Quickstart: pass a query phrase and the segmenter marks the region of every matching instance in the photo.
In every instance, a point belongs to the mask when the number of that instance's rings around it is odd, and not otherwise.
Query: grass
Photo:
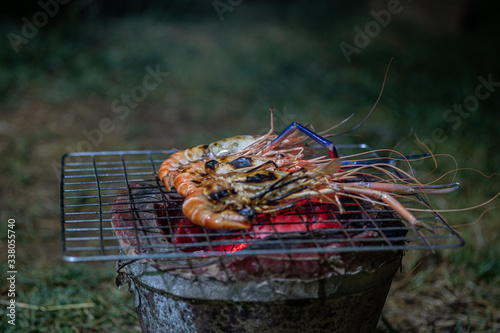
[[[52,266],[50,270],[45,267],[36,267],[28,272],[27,267],[23,267],[21,272],[17,276],[16,284],[19,289],[16,298],[17,321],[15,327],[2,320],[2,332],[94,332],[98,331],[115,332],[139,332],[140,329],[132,300],[129,294],[112,287],[114,276],[113,271],[102,265],[93,266],[60,264]],[[2,302],[2,317],[6,316],[4,311],[6,303]],[[6,265],[2,265],[2,271],[6,271]]]
[[[181,148],[238,134],[260,133],[269,128],[269,107],[274,106],[282,114],[275,120],[278,131],[293,121],[312,124],[321,131],[355,113],[353,119],[337,131],[345,131],[361,121],[376,100],[389,59],[394,57],[382,99],[368,121],[354,132],[361,137],[344,136],[335,138],[336,142],[368,142],[375,148],[391,148],[404,138],[396,150],[410,154],[423,151],[413,134],[434,148],[434,154],[452,154],[460,168],[472,168],[491,175],[499,170],[500,156],[497,152],[498,109],[500,105],[500,92],[494,91],[456,128],[442,118],[445,111],[475,92],[479,75],[499,81],[498,46],[492,44],[490,9],[481,12],[475,25],[459,35],[446,36],[425,32],[394,21],[348,64],[337,46],[343,41],[352,42],[355,25],[361,26],[371,19],[366,8],[336,4],[311,6],[298,3],[273,5],[242,3],[221,22],[211,5],[189,8],[175,2],[171,8],[121,16],[104,13],[92,17],[92,5],[79,12],[72,9],[63,12],[15,54],[7,43],[0,51],[0,176],[0,220],[16,219],[17,283],[18,320],[16,329],[25,331],[95,332],[100,331],[138,331],[138,323],[130,294],[115,287],[113,264],[69,264],[61,261],[57,165],[63,153],[89,147],[94,151],[115,150]],[[500,300],[498,296],[500,244],[495,240],[499,230],[497,200],[481,209],[444,214],[468,242],[464,248],[437,252],[436,256],[410,252],[404,257],[402,273],[396,277],[378,328],[380,332],[497,332],[500,328]],[[461,170],[454,177],[463,184],[459,192],[433,199],[436,206],[442,209],[469,207],[485,202],[498,192],[498,176],[487,177],[473,170]],[[112,108],[113,103],[143,84],[147,66],[169,72],[169,76],[126,113]],[[111,119],[114,128],[93,145],[84,133],[98,129],[103,118]],[[20,15],[5,18],[0,25],[0,35],[20,31]],[[0,330],[12,329],[4,322],[7,285],[3,281],[0,285]],[[438,155],[439,173],[455,168],[453,159]],[[432,135],[434,129],[442,129],[447,139],[436,142]],[[0,224],[0,236],[3,241],[7,233],[5,224]],[[433,165],[422,165],[418,171],[432,170]]]

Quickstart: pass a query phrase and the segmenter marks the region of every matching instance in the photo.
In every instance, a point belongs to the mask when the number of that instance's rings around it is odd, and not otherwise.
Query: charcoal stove
[[[61,176],[61,218],[63,259],[72,262],[116,260],[118,285],[129,282],[142,328],[145,332],[288,332],[372,331],[377,324],[393,278],[399,267],[405,251],[417,249],[435,250],[462,246],[465,242],[433,209],[416,213],[417,218],[431,227],[434,232],[419,230],[402,222],[400,216],[392,210],[374,203],[352,198],[343,199],[344,212],[340,212],[335,205],[319,204],[305,200],[283,213],[273,216],[260,216],[251,228],[244,230],[212,230],[193,225],[184,217],[180,208],[183,198],[174,192],[168,192],[156,176],[159,166],[173,151],[146,151],[75,153],[63,156]],[[339,153],[346,155],[362,152],[373,155],[369,159],[381,159],[366,145],[337,146]],[[419,195],[400,199],[406,207],[430,208],[429,204]]]

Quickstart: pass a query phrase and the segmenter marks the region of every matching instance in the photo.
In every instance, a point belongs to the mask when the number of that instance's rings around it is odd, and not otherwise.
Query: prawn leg
[[[255,218],[253,210],[243,209],[239,211],[228,209],[217,211],[216,208],[204,194],[200,190],[186,197],[182,207],[183,212],[190,221],[197,225],[213,229],[245,229],[250,227],[253,219]]]
[[[405,207],[397,200],[391,195],[387,192],[389,189],[388,184],[382,184],[381,183],[382,187],[378,188],[377,184],[375,184],[369,188],[365,187],[352,186],[346,185],[341,186],[342,190],[345,192],[364,195],[378,200],[382,200],[386,204],[397,212],[401,216],[411,225],[418,228],[423,228],[433,233],[436,231],[426,224],[420,221]],[[402,192],[400,186],[396,186],[394,189],[398,192]]]
[[[327,199],[330,198],[334,200],[337,199],[337,196],[349,193],[351,194],[365,196],[365,200],[369,200],[369,198],[381,201],[398,213],[398,214],[412,226],[416,228],[423,228],[435,234],[435,230],[431,227],[417,219],[406,207],[393,197],[390,193],[397,192],[402,192],[402,185],[390,186],[396,184],[388,184],[364,183],[361,187],[359,183],[347,184],[336,183],[331,187],[323,188],[318,190],[316,189],[307,189],[299,193],[304,197],[322,197]],[[412,189],[410,188],[407,193],[411,193]]]
[[[445,194],[450,193],[456,190],[460,187],[460,183],[441,184],[437,185],[427,184],[420,185],[412,184],[407,185],[391,183],[371,182],[359,181],[361,182],[353,182],[348,185],[354,186],[381,191],[395,193],[416,194],[414,193],[437,194]]]
[[[262,153],[264,153],[275,148],[284,140],[293,133],[298,130],[317,142],[323,147],[327,149],[331,158],[337,158],[338,154],[336,148],[332,142],[324,138],[318,134],[309,129],[302,125],[296,122],[293,122],[279,135],[273,140],[263,149]]]

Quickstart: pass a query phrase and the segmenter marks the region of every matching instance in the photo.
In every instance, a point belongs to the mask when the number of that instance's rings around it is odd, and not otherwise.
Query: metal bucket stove
[[[357,332],[371,331],[376,327],[393,278],[400,265],[404,251],[410,249],[436,249],[462,246],[464,241],[433,211],[418,214],[418,218],[423,220],[435,230],[434,234],[416,230],[402,223],[400,217],[390,209],[355,199],[343,200],[344,212],[340,213],[336,206],[305,201],[275,217],[263,216],[248,230],[226,231],[205,229],[191,224],[181,213],[182,198],[175,193],[168,193],[154,175],[170,151],[141,151],[137,152],[110,152],[66,155],[63,159],[61,195],[64,258],[69,261],[116,260],[118,285],[128,282],[132,291],[141,327],[146,332]],[[338,146],[338,150],[369,150],[364,146]],[[417,200],[409,200],[405,205],[428,205],[418,196]]]

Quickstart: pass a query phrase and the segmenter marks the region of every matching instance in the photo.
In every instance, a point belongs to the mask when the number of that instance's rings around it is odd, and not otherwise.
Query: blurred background
[[[60,156],[70,152],[184,148],[239,134],[264,134],[270,127],[269,107],[275,107],[275,126],[278,132],[293,121],[313,125],[319,132],[355,115],[335,130],[338,134],[350,130],[365,119],[380,93],[387,67],[393,58],[381,99],[370,117],[352,133],[334,137],[336,143],[366,143],[375,148],[395,149],[407,155],[432,151],[436,156],[437,170],[433,163],[416,165],[417,171],[435,178],[457,168],[442,181],[459,181],[463,186],[458,192],[433,198],[436,209],[459,209],[478,205],[492,199],[499,191],[498,129],[500,125],[500,48],[498,15],[500,4],[494,1],[445,0],[332,2],[215,0],[211,1],[149,0],[102,1],[82,0],[40,0],[3,3],[0,16],[0,235],[3,257],[0,263],[0,331],[137,332],[139,327],[131,295],[115,286],[113,263],[69,264],[61,260],[59,201]],[[379,332],[498,332],[500,328],[500,277],[499,212],[497,199],[479,208],[443,214],[467,242],[464,248],[434,253],[408,253],[403,260],[403,269],[395,280],[378,328]],[[17,280],[16,285],[17,327],[6,324],[7,285],[6,244],[8,219],[15,219]]]

